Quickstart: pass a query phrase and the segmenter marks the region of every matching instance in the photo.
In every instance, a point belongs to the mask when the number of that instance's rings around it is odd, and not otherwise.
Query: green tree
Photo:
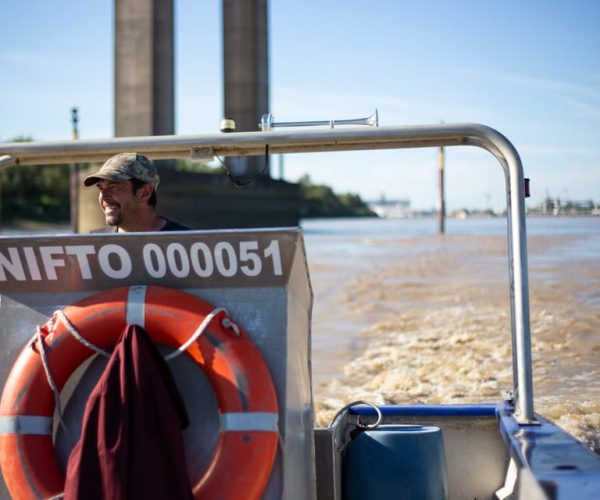
[[[299,181],[301,200],[302,198],[302,217],[337,217],[360,216],[376,216],[362,200],[359,195],[351,193],[336,195],[331,188],[325,185],[318,185],[312,183],[309,176],[305,175]]]
[[[23,166],[17,165],[4,170],[0,171],[0,214],[2,223],[11,223],[20,220],[28,220],[62,222],[68,221],[70,217],[69,205],[70,201],[70,173],[68,165]],[[14,142],[23,142],[30,141],[30,138],[16,138]]]

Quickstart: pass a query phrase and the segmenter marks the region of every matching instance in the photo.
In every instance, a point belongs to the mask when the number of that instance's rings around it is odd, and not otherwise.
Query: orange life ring
[[[277,422],[278,408],[275,390],[269,371],[258,349],[242,329],[237,334],[214,319],[202,335],[185,351],[203,370],[215,390],[221,418],[234,423],[222,429],[212,461],[203,476],[192,485],[194,498],[259,498],[269,480],[277,452],[278,440]],[[61,493],[64,488],[64,473],[58,463],[52,440],[52,420],[55,409],[54,395],[47,380],[36,342],[30,342],[19,355],[8,377],[0,403],[0,465],[8,490],[14,498],[47,498]],[[154,342],[177,348],[184,344],[215,307],[186,292],[155,286],[118,288],[98,293],[65,308],[63,312],[75,329],[91,343],[102,349],[109,350],[114,346],[127,323],[137,323],[140,318],[143,326]],[[75,369],[93,353],[71,335],[61,320],[55,316],[41,328],[49,369],[59,391]],[[222,311],[215,317],[223,319]]]

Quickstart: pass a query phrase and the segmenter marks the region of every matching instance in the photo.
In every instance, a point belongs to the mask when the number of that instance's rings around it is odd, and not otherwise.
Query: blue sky
[[[478,122],[496,128],[511,140],[519,151],[533,190],[530,204],[539,203],[545,195],[600,200],[600,1],[441,0],[420,2],[337,0],[269,1],[270,40],[270,111],[278,121],[324,120],[367,116],[378,108],[381,126],[453,122]],[[0,40],[0,142],[25,134],[39,140],[69,139],[71,135],[70,108],[77,105],[80,113],[80,136],[87,139],[113,136],[113,1],[5,0],[0,6],[3,22]],[[197,134],[217,132],[223,109],[221,1],[175,0],[176,24],[176,133]],[[357,192],[364,198],[409,198],[416,209],[436,206],[436,150],[291,155],[285,156],[284,177],[292,182],[307,172],[315,182],[330,184],[337,192]],[[467,148],[447,148],[447,203],[449,207],[504,207],[504,176],[494,159],[484,151]],[[278,176],[278,161],[273,161],[273,175]]]

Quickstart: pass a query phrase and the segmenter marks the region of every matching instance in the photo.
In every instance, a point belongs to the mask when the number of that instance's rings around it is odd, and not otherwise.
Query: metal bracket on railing
[[[264,114],[260,120],[259,127],[262,132],[270,131],[274,128],[279,127],[290,127],[313,126],[328,126],[333,129],[338,125],[365,125],[377,127],[379,126],[379,120],[377,108],[374,113],[369,117],[354,119],[328,120],[314,121],[288,122],[274,122],[274,118],[272,114]]]
[[[214,158],[215,154],[213,149],[209,147],[192,147],[190,150],[190,158],[193,162],[200,163],[207,163],[211,162]]]
[[[0,170],[14,166],[16,163],[15,159],[12,156],[8,155],[4,155],[0,156]]]

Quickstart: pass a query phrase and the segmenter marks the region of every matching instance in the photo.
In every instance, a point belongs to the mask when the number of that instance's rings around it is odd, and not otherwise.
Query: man
[[[189,230],[190,228],[161,216],[156,213],[157,196],[156,192],[159,182],[159,177],[156,167],[146,156],[134,152],[118,154],[112,157],[95,173],[84,179],[84,186],[96,185],[99,191],[99,203],[105,217],[105,221],[108,227],[98,231],[109,232],[137,232]]]

